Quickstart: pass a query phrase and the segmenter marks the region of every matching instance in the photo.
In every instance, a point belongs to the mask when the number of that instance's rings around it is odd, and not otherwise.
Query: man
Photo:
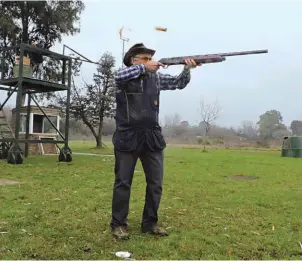
[[[115,77],[117,87],[116,96],[116,130],[113,137],[113,141],[115,154],[115,179],[113,192],[111,229],[113,236],[122,239],[130,237],[126,230],[127,226],[127,219],[129,208],[129,203],[130,193],[134,171],[138,158],[141,160],[147,182],[145,201],[141,224],[141,231],[164,236],[168,235],[167,231],[157,225],[158,219],[158,210],[162,192],[163,170],[163,150],[166,146],[158,121],[160,91],[165,90],[173,90],[185,88],[190,81],[190,69],[196,67],[195,60],[186,60],[186,64],[183,70],[179,76],[172,76],[168,74],[156,73],[162,64],[151,59],[156,51],[146,48],[141,42],[131,47],[124,57],[123,62],[127,67],[119,71]]]

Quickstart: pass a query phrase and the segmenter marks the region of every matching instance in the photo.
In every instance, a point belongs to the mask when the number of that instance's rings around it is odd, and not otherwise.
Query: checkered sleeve
[[[191,78],[190,69],[189,69],[185,67],[183,71],[177,76],[173,76],[169,74],[167,74],[157,73],[159,74],[160,84],[160,89],[163,90],[169,90],[184,89],[190,81]]]
[[[124,68],[118,71],[115,76],[115,81],[117,85],[118,86],[132,79],[138,78],[139,76],[145,72],[145,68],[144,65],[140,64],[138,65],[133,65],[129,67]]]

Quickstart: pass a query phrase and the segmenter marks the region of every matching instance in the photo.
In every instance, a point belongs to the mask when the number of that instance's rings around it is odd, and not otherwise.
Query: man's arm
[[[160,90],[169,90],[184,89],[190,81],[191,78],[190,69],[186,67],[184,67],[183,71],[177,76],[173,76],[169,74],[167,74],[157,73],[159,74],[160,84]]]
[[[139,76],[145,72],[145,66],[141,64],[137,64],[139,65],[133,65],[129,67],[124,68],[118,71],[116,75],[115,76],[115,81],[117,85],[123,84],[132,79],[138,78]]]

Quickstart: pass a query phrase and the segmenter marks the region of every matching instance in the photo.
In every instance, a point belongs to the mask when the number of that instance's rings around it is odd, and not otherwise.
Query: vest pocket
[[[122,131],[116,130],[113,136],[113,144],[115,148],[116,149],[120,151],[129,152],[136,150],[138,143],[137,135],[136,131],[132,130],[128,130]]]
[[[163,150],[166,146],[166,143],[162,134],[160,130],[156,129],[155,129],[148,131],[148,135],[146,137],[146,142],[148,146],[151,151],[159,151]]]

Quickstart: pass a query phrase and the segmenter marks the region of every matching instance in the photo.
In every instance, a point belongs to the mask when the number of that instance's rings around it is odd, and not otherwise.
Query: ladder
[[[0,159],[7,159],[8,153],[8,151],[12,142],[14,138],[14,133],[8,121],[3,108],[0,111],[0,154]],[[6,141],[2,141],[1,139],[7,139]],[[1,105],[0,103],[0,107],[1,109]]]

